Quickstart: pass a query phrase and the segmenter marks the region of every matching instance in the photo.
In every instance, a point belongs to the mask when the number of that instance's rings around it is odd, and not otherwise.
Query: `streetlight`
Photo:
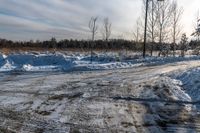
[[[153,3],[153,0],[146,0],[146,8],[145,19],[145,23],[144,36],[144,40],[143,53],[143,58],[145,58],[146,54],[146,42],[147,38],[146,40],[147,32],[147,25],[148,11],[148,5],[149,1],[152,1]],[[159,1],[165,1],[163,0],[156,0]]]

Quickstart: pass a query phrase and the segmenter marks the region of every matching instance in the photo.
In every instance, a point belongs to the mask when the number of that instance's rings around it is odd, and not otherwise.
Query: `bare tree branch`
[[[94,41],[95,37],[95,36],[97,33],[98,27],[96,23],[98,19],[98,17],[91,17],[90,21],[89,22],[89,28],[92,34],[92,41]]]
[[[95,36],[97,33],[98,27],[96,23],[98,19],[98,17],[91,17],[90,22],[89,20],[89,25],[88,25],[90,30],[92,34],[92,42],[90,46],[91,48],[91,64],[92,62],[93,47],[95,38]]]
[[[111,29],[112,25],[109,21],[109,18],[104,18],[103,25],[102,33],[103,39],[105,39],[107,42],[111,34]]]
[[[134,41],[137,42],[137,43],[142,41],[143,39],[143,33],[142,35],[143,31],[142,33],[140,32],[144,30],[141,30],[144,28],[140,25],[143,25],[140,23],[142,23],[140,18],[138,18],[136,22],[136,28],[134,32],[133,33]]]
[[[180,23],[181,17],[183,13],[183,8],[179,8],[176,0],[173,0],[171,7],[171,11],[172,13],[171,15],[172,19],[171,17],[172,21],[172,33],[173,49],[173,54],[175,57],[175,52],[176,46],[175,48],[176,42],[178,39],[179,39],[181,31],[181,27]]]

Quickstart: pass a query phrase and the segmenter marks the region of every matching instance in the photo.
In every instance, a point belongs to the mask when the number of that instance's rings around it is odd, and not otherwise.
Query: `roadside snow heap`
[[[182,86],[183,88],[186,93],[191,97],[192,101],[200,101],[200,67],[193,69],[190,70],[175,76],[173,77],[179,80],[180,82],[181,80]],[[198,103],[197,108],[200,109],[200,105]]]

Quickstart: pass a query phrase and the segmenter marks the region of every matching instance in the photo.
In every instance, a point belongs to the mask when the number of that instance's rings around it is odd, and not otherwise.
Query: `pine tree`
[[[183,34],[182,35],[180,43],[181,55],[183,58],[185,55],[185,53],[188,49],[188,39],[185,33]]]
[[[195,30],[192,34],[191,36],[193,36],[197,38],[197,41],[199,41],[200,35],[200,24],[199,11],[197,14],[197,18],[195,26]]]

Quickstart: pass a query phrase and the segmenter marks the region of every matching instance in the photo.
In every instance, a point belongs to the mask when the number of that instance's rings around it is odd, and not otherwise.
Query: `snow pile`
[[[12,55],[4,56],[6,55],[0,56],[0,71],[9,71],[13,70],[18,71],[16,70],[23,71],[36,71],[51,70],[56,69],[54,70],[64,69],[66,70],[71,68],[73,64],[71,59],[68,59],[66,58],[62,55],[55,55],[51,54],[51,55],[42,54],[38,55],[30,54],[10,54]]]
[[[188,94],[189,94],[193,101],[200,101],[200,68],[195,68],[180,74],[175,77],[177,79],[181,81],[182,83],[182,87],[183,85],[184,91]]]
[[[191,101],[191,97],[183,90],[181,81],[178,80],[172,79],[169,77],[159,77],[161,78],[157,79],[150,84],[146,84],[148,85],[144,86],[144,90],[141,92],[140,96],[142,97],[149,98],[166,100],[181,101],[186,101],[190,102]]]
[[[161,77],[161,79],[160,79],[155,82],[153,87],[151,85],[151,88],[154,88],[154,91],[150,93],[148,92],[149,90],[145,92],[145,91],[143,92],[151,95],[147,95],[152,98],[154,95],[154,98],[162,98],[166,98],[167,95],[169,98],[174,100],[190,102],[199,103],[200,99],[200,67],[195,68],[187,69],[183,71],[180,70],[169,73],[165,76]],[[196,106],[199,110],[200,109],[200,105],[199,104],[195,104],[195,108]],[[161,92],[161,93],[158,92],[162,91]],[[156,94],[153,93],[157,92],[156,93]],[[153,89],[149,89],[151,90]],[[161,89],[158,89],[159,88]],[[161,94],[163,95],[160,95]]]
[[[183,103],[192,102],[192,99],[190,95],[182,88],[182,84],[181,81],[175,79],[169,78],[171,77],[163,76],[165,77],[160,77],[151,81],[148,81],[143,87],[143,88],[138,97],[143,99],[143,98],[149,101],[149,106],[150,110],[154,112],[155,114],[159,114],[160,110],[160,109],[165,108],[176,109],[174,110],[175,112],[173,113],[177,113],[179,111],[191,111],[197,106],[195,106],[191,104],[185,104]],[[171,119],[171,116],[170,116],[166,113],[165,117]],[[183,105],[181,106],[176,106],[178,105]]]

